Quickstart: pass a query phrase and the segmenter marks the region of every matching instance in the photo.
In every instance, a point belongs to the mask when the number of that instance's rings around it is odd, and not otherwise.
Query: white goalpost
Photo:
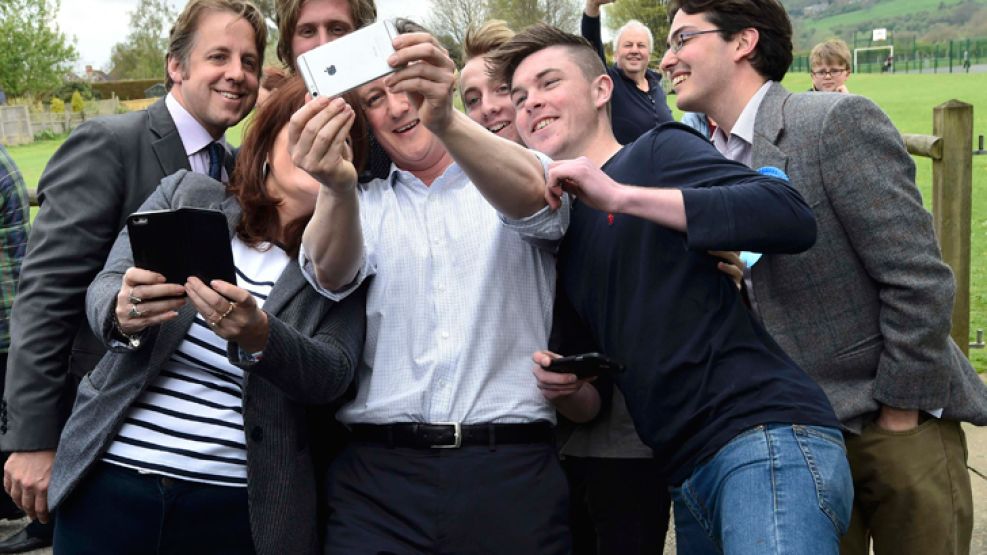
[[[854,48],[853,53],[853,72],[858,73],[858,53],[864,51],[887,50],[889,56],[893,58],[894,54],[894,45],[884,45],[882,46],[875,46]]]

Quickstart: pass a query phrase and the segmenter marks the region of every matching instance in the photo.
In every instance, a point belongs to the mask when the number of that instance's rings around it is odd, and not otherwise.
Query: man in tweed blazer
[[[892,123],[876,105],[859,95],[791,93],[779,84],[792,60],[791,24],[778,0],[680,0],[669,12],[675,14],[662,67],[670,73],[680,109],[707,113],[720,124],[713,141],[725,156],[754,167],[773,166],[783,169],[813,209],[819,226],[816,246],[800,255],[767,255],[750,267],[748,290],[752,307],[779,344],[823,387],[844,427],[856,492],[851,526],[841,545],[843,553],[866,554],[872,538],[877,553],[968,553],[972,527],[972,496],[966,466],[965,440],[959,421],[987,425],[987,389],[949,335],[954,286],[949,268],[942,262],[930,219],[914,181],[915,167]]]

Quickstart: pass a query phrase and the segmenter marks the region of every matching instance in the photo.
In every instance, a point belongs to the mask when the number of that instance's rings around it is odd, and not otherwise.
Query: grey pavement
[[[974,506],[974,526],[970,554],[987,554],[987,427],[977,427],[964,424],[968,444],[969,454],[968,465],[970,469]],[[0,538],[5,538],[19,530],[26,524],[27,519],[16,521],[0,521]],[[674,545],[674,525],[670,523],[665,551],[665,555],[675,555],[676,551]],[[52,553],[52,549],[41,549],[27,552],[27,555],[48,555]],[[981,377],[987,382],[987,373]]]

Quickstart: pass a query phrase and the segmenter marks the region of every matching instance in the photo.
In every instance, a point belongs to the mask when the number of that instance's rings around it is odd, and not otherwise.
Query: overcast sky
[[[91,65],[95,68],[108,70],[110,54],[113,45],[124,40],[128,34],[129,13],[138,4],[138,0],[90,0],[86,1],[70,0],[61,2],[61,8],[57,21],[60,28],[68,37],[75,37],[79,58],[76,68],[79,72],[87,65]],[[430,4],[430,0],[376,0],[379,17],[408,17],[424,22],[428,15]],[[185,4],[179,0],[170,0],[173,6]]]

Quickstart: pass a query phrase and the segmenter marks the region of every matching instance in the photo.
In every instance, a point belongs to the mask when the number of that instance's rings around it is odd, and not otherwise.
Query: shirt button
[[[445,289],[444,285],[441,285],[441,284],[437,286],[437,290],[441,292],[445,290]]]
[[[444,339],[448,339],[450,334],[448,332],[444,331],[442,332],[441,333],[441,337]]]

